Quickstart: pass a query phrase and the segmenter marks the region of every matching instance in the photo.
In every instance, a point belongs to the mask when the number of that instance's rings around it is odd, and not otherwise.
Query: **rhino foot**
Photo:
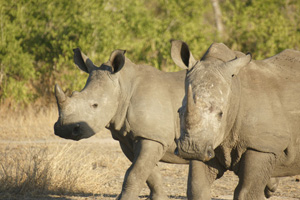
[[[146,200],[169,200],[169,198],[165,195],[151,195],[153,196],[149,196]]]
[[[266,187],[265,188],[264,193],[266,198],[270,198],[276,190],[278,186],[279,182],[279,179],[277,178],[271,178]]]

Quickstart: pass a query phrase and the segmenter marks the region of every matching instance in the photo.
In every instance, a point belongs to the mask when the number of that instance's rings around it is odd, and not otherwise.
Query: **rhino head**
[[[195,159],[203,161],[207,161],[214,157],[214,149],[220,145],[226,136],[227,132],[231,129],[234,122],[238,106],[238,100],[235,93],[238,89],[232,88],[237,86],[235,76],[241,68],[247,65],[251,60],[251,55],[245,55],[239,58],[235,58],[235,53],[222,44],[211,46],[204,56],[200,61],[195,60],[187,44],[181,41],[175,40],[172,41],[171,56],[176,65],[187,70],[185,85],[186,94],[183,100],[182,106],[179,110],[180,119],[181,135],[177,143],[177,154],[186,159]],[[223,54],[232,54],[228,62]]]
[[[59,113],[59,117],[54,126],[54,130],[55,134],[63,138],[77,140],[90,137],[108,125],[108,124],[115,114],[118,106],[118,101],[120,97],[120,87],[118,83],[119,76],[119,72],[125,64],[125,51],[121,50],[117,50],[113,51],[108,62],[97,68],[90,59],[78,49],[74,49],[74,62],[81,70],[89,74],[86,84],[82,91],[78,92],[76,91],[69,97],[63,92],[59,85],[55,85],[55,92]]]

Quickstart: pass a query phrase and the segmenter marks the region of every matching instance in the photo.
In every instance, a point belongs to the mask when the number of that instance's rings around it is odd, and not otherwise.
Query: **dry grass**
[[[29,107],[25,110],[21,109],[19,110],[17,109],[13,110],[9,109],[7,105],[0,105],[0,132],[1,130],[0,139],[3,140],[29,140],[44,139],[55,138],[54,134],[49,134],[53,132],[53,123],[57,120],[58,116],[58,112],[56,107],[52,106],[50,108],[42,107],[43,108]]]
[[[34,196],[44,194],[56,194],[60,195],[65,194],[86,194],[90,195],[100,193],[107,191],[108,185],[114,183],[115,177],[110,175],[113,170],[120,171],[120,173],[116,175],[123,179],[124,169],[121,172],[118,166],[129,167],[129,162],[122,154],[117,142],[113,142],[110,140],[101,140],[100,138],[110,137],[110,134],[106,132],[89,139],[78,142],[70,141],[56,137],[53,132],[53,125],[57,118],[57,111],[55,107],[48,109],[43,109],[37,110],[33,108],[29,108],[25,111],[11,111],[2,107],[0,111],[0,198],[7,198],[15,195]],[[109,146],[115,147],[113,150],[106,147]],[[115,183],[121,185],[120,183]]]
[[[118,166],[129,166],[129,162],[124,157],[120,158],[121,151],[112,152],[107,152],[96,144],[79,144],[73,143],[59,144],[43,143],[45,144],[15,145],[11,144],[6,146],[5,149],[1,149],[0,155],[0,194],[5,196],[10,195],[22,195],[29,196],[54,194],[58,195],[69,194],[75,195],[78,194],[85,195],[100,194],[106,191],[113,195],[112,191],[108,191],[109,185],[115,181],[115,175],[121,176],[126,171],[122,171],[118,174]],[[111,173],[112,171],[116,171],[112,177]],[[120,180],[117,184],[121,186]],[[108,153],[112,156],[107,157]],[[102,151],[105,154],[101,155]]]
[[[8,145],[5,149],[1,149],[0,163],[1,167],[0,172],[0,193],[6,193],[27,195],[46,194],[50,193],[55,194],[67,194],[88,193],[95,194],[101,192],[101,187],[106,185],[111,179],[109,175],[112,170],[117,170],[119,164],[130,165],[126,159],[120,159],[118,156],[121,152],[116,151],[116,155],[108,157],[106,152],[104,151],[104,156],[98,153],[104,150],[97,147],[97,145],[79,144],[72,144],[68,143],[55,145],[45,143],[37,145]]]

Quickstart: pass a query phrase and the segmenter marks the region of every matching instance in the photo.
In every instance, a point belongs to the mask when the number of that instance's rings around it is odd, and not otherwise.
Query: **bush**
[[[293,49],[300,49],[300,18],[298,13],[300,12],[300,2],[295,0],[290,1],[272,0],[261,1],[257,0],[240,1],[236,1],[230,2],[225,1],[223,5],[224,20],[227,28],[227,32],[230,36],[227,41],[228,45],[235,49],[245,52],[251,52],[256,59],[263,59],[274,55],[288,48]]]
[[[223,42],[233,49],[245,52],[251,51],[256,59],[261,59],[275,54],[287,48],[299,49],[300,43],[300,19],[299,15],[300,3],[296,0],[284,1],[232,0],[228,1],[220,0],[220,5],[223,15],[223,21],[225,28],[225,38],[219,38],[215,25],[213,9],[209,0],[170,1],[166,0],[125,0],[116,1],[110,0],[76,0],[72,1],[64,0],[41,1],[29,0],[13,0],[13,2],[5,1],[0,1],[1,36],[0,45],[0,100],[16,102],[22,104],[32,103],[40,99],[45,102],[53,101],[53,85],[58,82],[64,89],[79,90],[84,86],[87,75],[79,71],[73,63],[73,48],[79,47],[98,65],[106,61],[113,49],[127,49],[126,56],[136,63],[146,63],[166,71],[175,71],[179,70],[171,60],[169,40],[173,38],[185,40],[190,46],[196,58],[199,58],[212,42]]]

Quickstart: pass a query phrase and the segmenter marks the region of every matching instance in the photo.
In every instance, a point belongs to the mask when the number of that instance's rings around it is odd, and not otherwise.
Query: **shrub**
[[[232,0],[228,1],[220,0],[220,6],[222,11],[225,33],[223,38],[219,38],[215,26],[213,9],[209,0],[194,0],[180,1],[158,0],[122,0],[118,1],[108,0],[76,0],[72,1],[64,0],[41,1],[29,0],[13,0],[13,2],[7,1],[0,1],[0,29],[1,33],[0,46],[0,102],[9,100],[22,104],[28,104],[43,98],[44,103],[53,101],[53,87],[56,82],[62,85],[64,89],[79,90],[84,86],[87,75],[79,71],[73,63],[73,48],[79,47],[98,65],[106,61],[113,49],[127,49],[127,56],[135,63],[146,63],[163,70],[170,71],[175,71],[179,70],[172,61],[170,57],[170,45],[168,41],[173,38],[185,40],[190,46],[196,58],[199,58],[212,42],[223,42],[233,49],[245,52],[251,51],[255,59],[261,59],[275,54],[287,48],[300,49],[300,3],[296,0],[284,1]]]

